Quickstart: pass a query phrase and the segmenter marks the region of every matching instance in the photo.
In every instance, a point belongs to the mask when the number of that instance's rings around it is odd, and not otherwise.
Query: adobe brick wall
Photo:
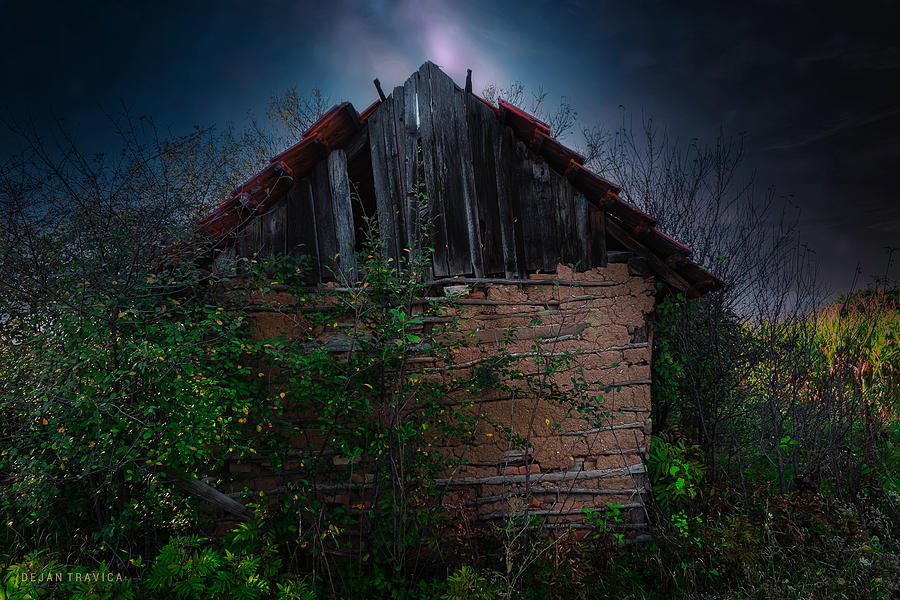
[[[523,356],[522,371],[534,366],[529,357],[537,336],[543,353],[579,352],[572,368],[554,375],[558,386],[572,390],[571,376],[583,374],[590,395],[601,396],[610,416],[600,424],[567,414],[567,406],[525,395],[514,398],[486,398],[477,405],[482,415],[472,444],[442,450],[468,462],[440,481],[449,487],[448,503],[476,521],[489,522],[505,518],[522,498],[527,499],[530,513],[544,516],[548,526],[583,525],[582,508],[606,508],[606,502],[621,504],[635,528],[643,521],[642,498],[647,486],[643,458],[650,436],[650,362],[652,341],[646,321],[654,306],[654,281],[630,275],[624,263],[577,273],[560,264],[555,275],[532,275],[532,279],[519,285],[491,284],[484,289],[484,299],[496,304],[482,304],[480,291],[460,300],[455,310],[464,312],[464,328],[475,331],[482,343],[459,354],[456,365],[466,365],[483,359],[498,347],[507,327],[513,328],[518,338],[508,350]],[[511,446],[505,433],[514,432],[528,440],[526,451]],[[551,277],[567,285],[542,285]],[[535,316],[542,322],[536,327],[528,327]]]
[[[465,512],[469,521],[486,524],[497,522],[525,505],[532,514],[544,516],[546,527],[585,527],[582,508],[606,509],[606,502],[621,504],[631,523],[622,526],[633,537],[643,525],[642,495],[648,490],[643,459],[651,434],[650,393],[652,335],[647,320],[654,307],[654,280],[630,274],[626,264],[618,263],[580,273],[560,264],[555,275],[534,275],[518,284],[481,284],[444,311],[461,315],[464,330],[474,332],[480,344],[460,351],[454,365],[429,365],[430,372],[439,377],[464,377],[474,364],[495,352],[510,327],[515,332],[513,344],[506,349],[521,357],[520,370],[533,369],[532,350],[537,340],[543,353],[578,352],[575,367],[554,376],[559,387],[572,389],[571,377],[580,370],[589,385],[589,394],[601,396],[610,415],[599,425],[565,412],[567,407],[522,393],[516,397],[482,397],[473,410],[480,411],[472,443],[440,448],[441,452],[468,462],[448,472],[438,481],[448,487],[444,502],[452,510]],[[260,462],[229,465],[233,474],[252,490],[278,494],[286,480]],[[253,313],[257,335],[295,335],[299,328],[308,327],[301,316],[286,311]],[[352,484],[332,491],[329,501],[350,504],[366,485],[365,473],[355,473]],[[511,446],[506,434],[513,431],[527,440],[526,449]],[[308,441],[299,436],[294,443],[299,454]],[[292,298],[274,296],[274,300],[290,306]],[[541,320],[539,326],[530,325],[536,316]]]

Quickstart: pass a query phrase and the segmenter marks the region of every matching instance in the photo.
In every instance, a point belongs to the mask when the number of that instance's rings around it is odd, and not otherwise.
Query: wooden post
[[[330,153],[328,157],[328,168],[338,253],[336,268],[336,273],[348,284],[352,284],[355,280],[355,234],[346,156],[344,150],[339,149]]]
[[[380,80],[376,77],[373,81],[380,101],[383,102],[385,101],[386,97],[381,87]]]

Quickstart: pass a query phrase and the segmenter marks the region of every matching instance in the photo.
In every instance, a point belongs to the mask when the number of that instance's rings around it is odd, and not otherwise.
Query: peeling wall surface
[[[629,275],[625,264],[615,264],[577,274],[560,264],[556,277],[579,285],[533,285],[535,276],[523,285],[492,285],[486,288],[486,299],[501,302],[495,305],[460,305],[467,310],[466,328],[477,332],[480,339],[500,338],[507,327],[515,328],[521,338],[509,350],[524,355],[532,351],[534,333],[541,336],[542,353],[579,352],[571,369],[553,375],[559,387],[572,389],[571,376],[582,374],[589,385],[586,394],[597,397],[611,415],[600,423],[587,421],[550,400],[525,396],[515,398],[486,398],[479,407],[486,418],[474,437],[474,446],[444,449],[458,457],[466,456],[471,463],[444,480],[450,487],[449,502],[472,513],[477,521],[504,518],[510,510],[510,499],[528,496],[531,514],[548,516],[547,525],[584,524],[582,508],[605,508],[609,501],[630,509],[632,523],[642,523],[642,496],[647,485],[643,460],[650,434],[650,371],[651,341],[646,320],[654,305],[653,281]],[[498,424],[528,440],[529,451],[510,450],[505,436],[495,434],[496,428],[488,423]],[[459,357],[459,364],[472,363],[491,351],[491,344],[484,344]],[[528,325],[536,315],[543,321],[539,327],[528,329]]]
[[[596,397],[609,415],[600,421],[587,421],[558,403],[524,393],[513,399],[499,395],[483,397],[474,406],[481,416],[470,440],[439,449],[446,456],[467,462],[444,474],[437,482],[445,487],[444,506],[477,524],[490,524],[522,510],[544,518],[544,527],[587,529],[582,509],[606,509],[608,501],[620,505],[628,522],[620,526],[634,539],[644,526],[643,500],[648,488],[643,459],[651,434],[650,400],[652,334],[647,319],[654,307],[655,287],[654,278],[630,274],[625,263],[615,263],[578,273],[560,264],[555,274],[534,274],[518,283],[483,283],[454,301],[443,313],[459,313],[464,332],[472,332],[480,343],[459,352],[453,365],[434,363],[433,370],[441,377],[465,378],[473,366],[494,353],[511,328],[515,335],[506,350],[522,358],[519,369],[535,368],[532,359],[537,341],[543,354],[578,352],[571,367],[553,375],[562,389],[572,389],[572,375],[583,376],[588,384],[585,396]],[[230,461],[235,490],[248,486],[254,496],[260,491],[277,496],[291,478],[267,467],[263,461]],[[287,310],[251,313],[259,336],[295,337],[308,326],[301,314]],[[358,468],[348,483],[333,489],[323,486],[322,497],[328,502],[351,505],[366,501],[369,478]],[[316,446],[314,436],[296,435],[291,443],[298,456]],[[510,445],[508,434],[513,433],[527,440],[526,450]],[[290,298],[275,296],[269,300],[290,306]],[[466,397],[459,397],[447,403],[471,401]]]

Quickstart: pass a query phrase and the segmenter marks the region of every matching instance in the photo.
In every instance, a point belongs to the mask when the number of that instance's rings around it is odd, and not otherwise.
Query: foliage
[[[596,593],[619,598],[858,598],[892,598],[898,591],[897,584],[900,565],[898,541],[883,518],[849,504],[814,493],[794,493],[784,497],[771,497],[765,488],[758,488],[748,499],[738,490],[718,489],[714,495],[703,499],[704,517],[679,519],[659,531],[659,538],[648,547],[622,556],[605,572],[597,573],[604,583]]]
[[[647,456],[654,501],[649,514],[655,540],[628,552],[622,504],[582,511],[586,533],[539,534],[550,518],[530,512],[530,479],[523,495],[500,493],[510,503],[505,518],[475,545],[470,524],[445,509],[446,479],[467,471],[466,447],[477,432],[527,458],[539,402],[553,402],[592,428],[613,425],[617,415],[605,407],[603,382],[587,381],[573,353],[535,335],[527,351],[513,353],[514,330],[487,357],[459,370],[450,366],[480,343],[458,326],[467,313],[449,297],[426,300],[427,242],[409,249],[399,265],[386,256],[375,226],[353,267],[333,273],[334,285],[311,289],[300,249],[285,256],[209,260],[213,247],[190,231],[190,224],[263,159],[281,137],[258,127],[248,135],[205,130],[164,142],[143,118],[118,123],[127,141],[118,160],[84,157],[66,143],[50,150],[35,139],[31,157],[2,166],[0,193],[7,222],[0,231],[0,443],[0,508],[5,526],[0,538],[0,598],[496,598],[673,597],[887,598],[897,595],[900,446],[897,405],[900,329],[896,290],[878,289],[845,297],[831,308],[812,310],[803,249],[793,247],[792,220],[767,221],[749,199],[749,187],[734,186],[740,143],[646,152],[630,130],[588,136],[591,162],[626,187],[622,194],[660,218],[660,226],[694,245],[695,257],[727,279],[725,290],[693,301],[676,294],[658,303],[654,333],[653,420],[657,432]],[[181,493],[177,483],[198,477],[251,507],[257,517],[214,540],[205,506]],[[323,109],[326,97],[300,98],[292,89],[273,100],[270,121],[295,138]],[[482,411],[477,399],[501,393],[532,419],[527,429],[514,430]],[[289,473],[293,483],[259,492],[225,467],[259,465]],[[573,126],[575,111],[564,102],[548,117],[542,90],[529,108],[558,134]],[[124,581],[31,582],[22,573],[123,573]],[[525,87],[485,93],[522,104]],[[463,453],[449,457],[437,449],[462,440]],[[130,136],[134,127],[150,132],[149,143]],[[657,139],[648,125],[645,140],[652,150]],[[421,185],[410,196],[425,202]]]
[[[684,507],[696,498],[706,466],[699,460],[700,448],[696,445],[689,445],[684,438],[678,438],[674,431],[670,431],[654,436],[652,440],[647,463],[649,475],[653,483],[654,498],[660,506],[666,509]]]
[[[141,584],[151,597],[220,599],[218,598],[276,598],[280,600],[315,600],[315,594],[305,582],[296,579],[281,581],[285,576],[277,549],[271,540],[255,540],[252,533],[248,536],[248,526],[242,526],[230,534],[219,547],[211,545],[193,536],[172,538],[162,550]]]
[[[597,531],[594,535],[596,539],[605,534],[610,535],[615,542],[619,544],[624,543],[625,539],[624,534],[615,530],[615,526],[624,523],[624,517],[622,516],[621,505],[607,501],[608,510],[600,510],[584,508],[581,510],[585,516],[585,521],[590,524],[595,526]]]
[[[128,137],[121,164],[93,163],[73,150],[59,158],[38,145],[29,170],[23,165],[17,182],[5,171],[3,205],[11,218],[2,230],[0,357],[0,408],[6,418],[0,424],[0,472],[3,478],[0,499],[5,524],[2,546],[25,552],[48,543],[64,552],[83,551],[101,557],[112,566],[130,568],[130,560],[154,548],[170,531],[186,527],[196,518],[191,504],[184,508],[172,495],[170,481],[219,464],[226,444],[250,450],[252,442],[235,435],[236,419],[228,418],[244,406],[244,398],[256,396],[257,381],[234,377],[243,354],[240,340],[249,329],[241,311],[215,290],[219,278],[192,268],[192,259],[206,247],[184,231],[186,222],[210,200],[201,192],[219,185],[198,171],[210,161],[200,157],[214,141],[201,134],[172,142],[144,144]],[[149,193],[163,185],[170,195],[161,199]]]
[[[413,249],[404,264],[396,265],[386,257],[374,227],[372,237],[358,257],[354,286],[338,292],[307,289],[301,278],[279,278],[279,289],[302,305],[319,307],[301,315],[303,327],[295,339],[266,339],[259,360],[279,371],[270,393],[291,415],[302,415],[311,424],[301,430],[271,430],[273,436],[285,436],[270,448],[277,464],[284,464],[292,458],[278,448],[290,448],[291,437],[304,436],[314,443],[295,468],[304,487],[296,489],[287,503],[303,529],[303,545],[311,555],[314,573],[324,568],[326,578],[337,572],[320,557],[361,547],[382,566],[400,575],[417,565],[409,563],[413,550],[431,542],[436,550],[436,534],[443,518],[435,476],[456,466],[435,449],[469,433],[478,414],[471,399],[450,405],[444,400],[454,394],[477,395],[496,383],[497,376],[490,361],[473,369],[468,379],[443,378],[420,357],[431,356],[447,361],[470,342],[452,331],[456,320],[450,316],[442,326],[424,328],[425,320],[447,312],[445,302],[422,303],[425,249]],[[342,582],[330,581],[329,585],[349,585],[349,580],[376,567],[358,558],[344,563],[339,571]],[[303,488],[335,487],[347,489],[349,510],[338,501],[331,505]],[[337,340],[346,350],[338,361],[324,339]],[[260,274],[279,266],[258,264]],[[370,485],[363,486],[363,472]],[[265,292],[266,288],[246,292]]]
[[[283,145],[290,145],[302,138],[304,133],[330,108],[332,100],[318,88],[313,88],[308,95],[299,95],[295,86],[285,90],[282,94],[272,97],[267,108],[266,115],[276,128]]]
[[[497,591],[476,571],[470,567],[463,565],[459,570],[447,577],[447,590],[441,597],[442,600],[492,600],[499,597]]]

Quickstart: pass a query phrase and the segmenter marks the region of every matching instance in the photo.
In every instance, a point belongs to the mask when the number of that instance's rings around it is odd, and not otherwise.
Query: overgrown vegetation
[[[188,225],[266,155],[276,137],[255,125],[250,135],[201,131],[173,142],[159,140],[142,119],[119,122],[126,149],[117,160],[84,157],[68,144],[49,149],[36,140],[28,159],[4,165],[0,290],[0,502],[4,524],[0,545],[0,598],[683,598],[891,598],[900,593],[900,447],[900,300],[889,282],[820,307],[790,220],[767,222],[744,185],[731,192],[740,155],[739,145],[648,150],[629,130],[587,137],[592,163],[695,250],[695,256],[725,278],[726,289],[695,301],[669,295],[655,313],[653,416],[657,431],[648,454],[653,542],[625,548],[620,505],[583,512],[589,535],[543,535],[525,497],[511,499],[510,516],[479,543],[470,542],[470,525],[445,508],[440,478],[466,470],[466,454],[449,457],[437,449],[485,430],[521,452],[531,441],[481,413],[476,399],[495,393],[557,402],[592,425],[608,425],[615,417],[577,372],[577,357],[536,340],[526,361],[502,349],[455,377],[443,375],[457,354],[477,344],[457,327],[466,314],[449,298],[423,301],[428,247],[411,248],[403,265],[388,262],[375,235],[357,257],[355,271],[338,276],[350,286],[310,289],[304,279],[305,264],[289,257],[244,260],[207,270],[195,267],[210,250]],[[183,491],[201,485],[225,491],[254,511],[222,537],[216,537],[207,503]],[[295,135],[324,107],[321,93],[303,100],[292,90],[275,99],[270,117]],[[258,494],[241,483],[227,465],[264,463],[295,481]],[[248,315],[264,312],[293,332],[290,336],[266,331]],[[552,124],[559,132],[572,128],[575,112],[564,102]],[[562,390],[555,375],[572,372],[571,385]],[[65,573],[63,581],[40,580],[48,573]],[[546,93],[538,93],[533,110],[542,110]],[[502,94],[525,96],[518,84]],[[644,142],[658,143],[649,127]],[[97,580],[97,572],[123,576]]]
[[[672,296],[657,305],[654,344],[653,412],[655,435],[648,460],[654,483],[656,538],[648,555],[629,554],[612,565],[607,577],[630,583],[605,587],[612,597],[714,597],[857,598],[892,597],[898,593],[897,487],[898,433],[897,357],[898,320],[897,284],[876,277],[876,287],[847,294],[827,304],[807,247],[798,240],[797,215],[771,189],[759,199],[750,180],[742,177],[743,140],[721,138],[708,147],[695,140],[683,145],[648,120],[635,127],[628,121],[615,130],[586,130],[587,155],[595,169],[623,185],[623,196],[660,219],[659,227],[691,246],[693,258],[723,278],[724,289],[692,301]]]

